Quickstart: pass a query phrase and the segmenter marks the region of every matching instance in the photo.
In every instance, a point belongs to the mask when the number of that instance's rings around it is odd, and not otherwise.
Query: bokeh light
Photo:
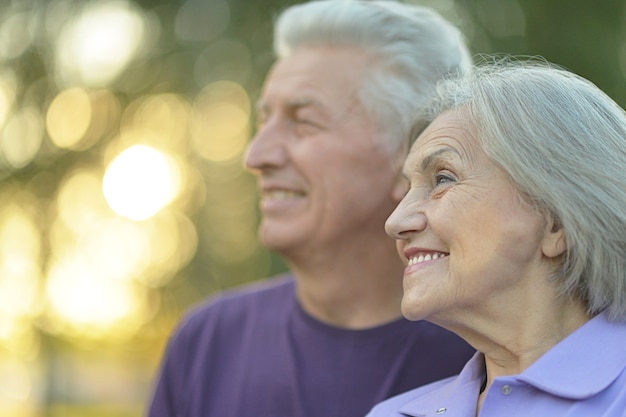
[[[121,146],[126,147],[141,143],[148,143],[153,146],[179,154],[187,152],[188,148],[188,122],[190,110],[190,104],[183,96],[175,94],[156,94],[137,98],[127,106],[124,112],[121,128]]]
[[[76,146],[84,136],[91,122],[92,116],[92,110],[90,100],[86,91],[81,88],[75,87],[59,93],[54,99],[50,105],[47,113],[46,122],[47,131],[53,143],[57,146],[63,148],[71,148]]]
[[[138,305],[132,286],[118,280],[110,279],[105,272],[95,269],[89,261],[79,253],[67,253],[63,258],[54,259],[48,273],[47,290],[52,310],[51,312],[56,319],[78,327],[84,327],[95,331],[106,327],[128,318],[131,314],[134,306]]]
[[[30,352],[28,328],[23,327],[24,322],[37,316],[40,311],[40,286],[42,275],[40,267],[43,244],[37,218],[37,206],[35,196],[25,191],[13,189],[11,193],[4,192],[0,197],[4,202],[0,210],[0,340],[4,340],[15,352]]]
[[[57,217],[53,224],[59,224],[70,232],[76,234],[89,230],[96,225],[99,219],[107,218],[111,215],[111,211],[106,202],[102,193],[102,185],[98,170],[80,167],[68,173],[59,186],[59,190],[55,200]],[[67,241],[65,236],[59,236],[58,243],[62,245]],[[51,232],[51,239],[55,239],[55,234]]]
[[[5,122],[13,107],[17,90],[17,81],[14,72],[10,70],[0,71],[0,129],[4,126]]]
[[[244,150],[250,135],[250,101],[247,93],[240,85],[229,81],[219,81],[208,85],[199,93],[193,105],[191,127],[191,137],[193,149],[201,156],[207,160],[216,162],[229,160],[241,156]]]
[[[9,399],[17,403],[28,399],[34,389],[31,375],[32,373],[24,362],[14,360],[0,359],[0,387],[0,392]],[[8,416],[11,414],[4,414]]]
[[[46,292],[49,302],[46,326],[49,331],[97,336],[105,334],[109,337],[122,338],[129,337],[154,314],[155,302],[159,302],[151,293],[151,288],[164,284],[193,257],[197,246],[197,238],[194,227],[185,216],[171,211],[166,211],[139,222],[117,214],[108,205],[103,193],[104,182],[96,170],[83,168],[71,172],[61,184],[55,212],[59,215],[53,220],[50,235],[51,256],[48,263]],[[145,146],[137,145],[130,149],[130,162],[137,163],[132,153],[139,150],[139,164],[146,162],[144,156],[158,151]],[[142,201],[138,207],[146,209]]]
[[[10,167],[19,169],[27,165],[34,159],[42,144],[44,129],[44,124],[42,116],[37,108],[33,107],[25,107],[11,114],[6,123],[0,137],[0,151],[6,162]]]
[[[140,10],[132,3],[120,0],[92,2],[86,4],[82,12],[69,20],[63,28],[57,42],[57,61],[60,66],[58,70],[62,85],[70,85],[77,82],[92,86],[100,86],[109,84],[117,78],[139,51],[144,42],[144,24]]]
[[[13,317],[18,317],[26,315],[36,315],[38,288],[41,277],[39,268],[41,243],[40,238],[40,231],[28,214],[18,207],[10,206],[4,208],[1,216],[0,231],[0,257],[3,261],[0,265],[0,312]]]
[[[121,153],[108,165],[103,181],[103,189],[106,200],[112,209],[119,215],[135,220],[145,220],[155,214],[177,197],[180,191],[180,172],[174,160],[163,153],[151,147],[143,145],[134,145]]]
[[[2,23],[0,27],[0,56],[4,59],[10,59],[18,57],[24,53],[34,40],[36,19],[32,14],[25,12],[17,12],[8,16]]]

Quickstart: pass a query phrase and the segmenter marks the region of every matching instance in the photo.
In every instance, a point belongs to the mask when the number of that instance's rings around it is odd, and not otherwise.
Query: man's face
[[[363,51],[344,48],[301,48],[291,56],[277,62],[267,78],[259,105],[259,128],[248,149],[246,160],[247,167],[258,175],[262,196],[260,204],[263,217],[260,227],[260,237],[266,246],[288,257],[312,255],[322,247],[331,250],[345,244],[359,245],[363,238],[384,239],[384,222],[402,196],[405,187],[400,175],[403,155],[391,155],[387,142],[392,139],[384,136],[375,120],[368,116],[360,104],[357,93],[371,59]]]

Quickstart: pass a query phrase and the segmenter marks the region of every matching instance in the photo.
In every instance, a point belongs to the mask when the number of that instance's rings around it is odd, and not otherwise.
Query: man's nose
[[[286,133],[281,127],[279,121],[269,121],[259,128],[251,140],[246,150],[245,161],[246,166],[249,170],[258,171],[273,167],[279,167],[285,164],[288,158],[286,146]]]

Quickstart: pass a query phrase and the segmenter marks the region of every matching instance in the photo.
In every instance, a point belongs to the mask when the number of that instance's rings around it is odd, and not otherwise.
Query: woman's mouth
[[[416,265],[428,261],[440,259],[449,255],[447,253],[439,252],[434,252],[432,253],[420,253],[410,257],[408,260],[408,266]]]

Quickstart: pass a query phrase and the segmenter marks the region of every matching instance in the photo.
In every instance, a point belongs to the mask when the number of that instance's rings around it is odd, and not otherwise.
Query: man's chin
[[[293,233],[283,232],[278,231],[273,228],[261,226],[259,230],[259,239],[262,244],[267,248],[273,251],[280,253],[287,251],[290,247],[293,248],[294,244]]]

